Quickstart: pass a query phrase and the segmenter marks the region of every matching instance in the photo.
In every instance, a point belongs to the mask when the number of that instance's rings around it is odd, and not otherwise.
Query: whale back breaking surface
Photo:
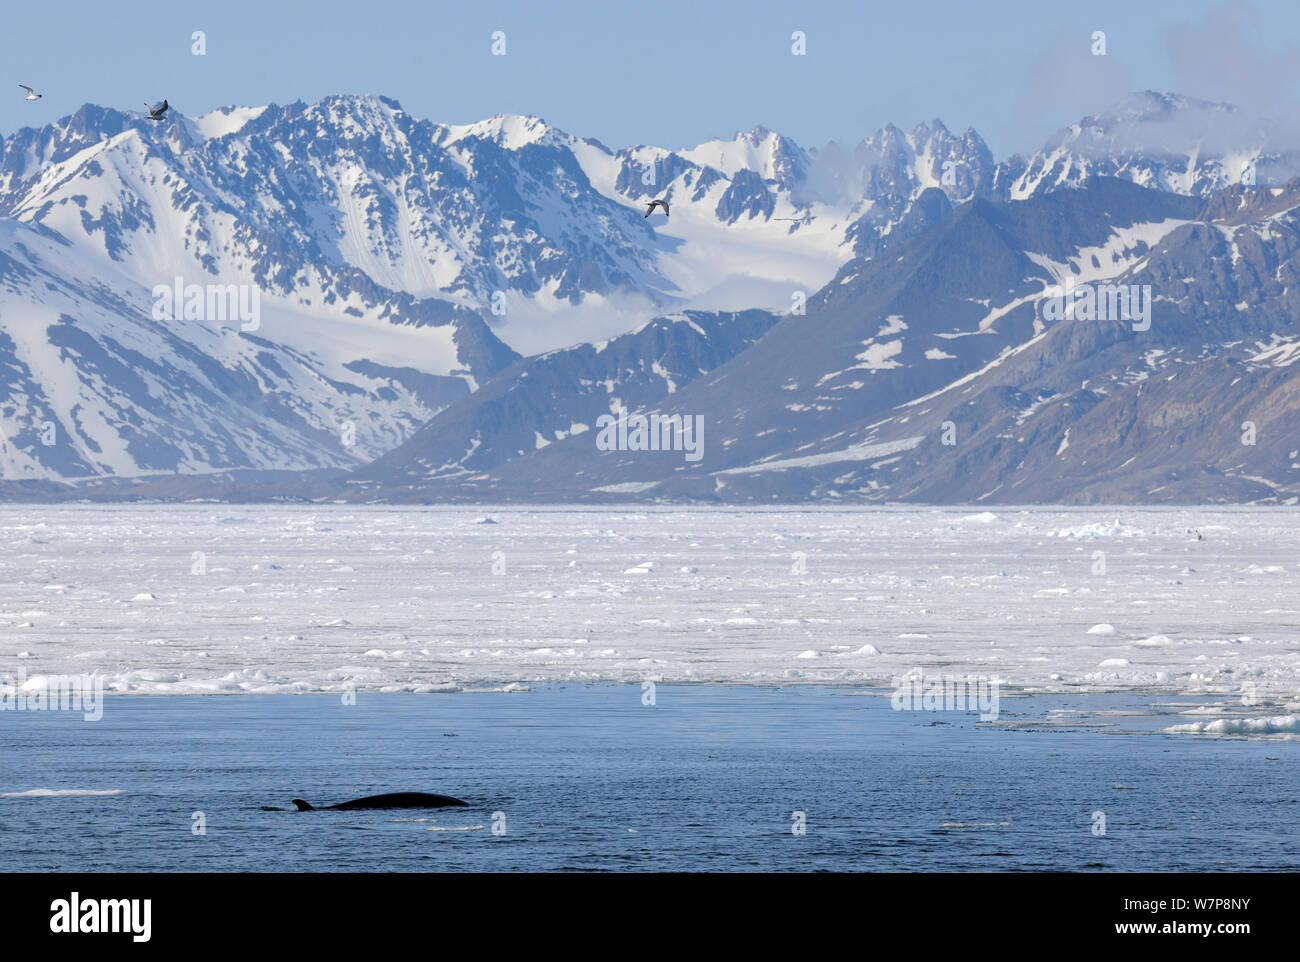
[[[467,802],[450,796],[427,793],[409,792],[411,793],[396,793],[365,797],[323,807],[324,809],[349,810],[419,808],[427,808],[461,806],[468,806]],[[309,803],[301,799],[292,800],[298,811],[318,810]]]

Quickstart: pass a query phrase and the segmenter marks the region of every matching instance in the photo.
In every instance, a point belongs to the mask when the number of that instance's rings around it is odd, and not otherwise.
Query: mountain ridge
[[[649,384],[680,386],[687,397],[781,331],[801,299],[818,311],[850,294],[853,272],[976,210],[987,238],[965,240],[967,260],[995,251],[1019,204],[1072,194],[1086,198],[1077,219],[1091,222],[1090,266],[1066,265],[1082,250],[1067,224],[1042,219],[1020,248],[1039,261],[1014,268],[1045,283],[1130,265],[1142,240],[1093,215],[1117,203],[1111,181],[1210,203],[1218,232],[1290,216],[1290,193],[1276,183],[1296,159],[1265,126],[1232,122],[1243,141],[1212,151],[1184,149],[1200,128],[1240,114],[1227,106],[1146,91],[1056,134],[1038,154],[996,161],[975,130],[955,135],[938,119],[904,130],[889,123],[856,146],[807,149],[763,126],[677,151],[643,145],[613,150],[530,117],[506,114],[460,126],[411,118],[392,97],[336,95],[315,102],[228,109],[153,124],[134,114],[88,104],[55,123],[0,138],[0,346],[9,392],[0,416],[0,466],[6,480],[80,481],[95,478],[356,471],[362,489],[447,410],[472,411],[474,395],[504,373],[547,370],[557,381],[519,410],[521,420],[471,456],[453,431],[437,444],[485,468],[488,452],[538,451],[569,439],[564,410],[592,417],[591,391],[560,376],[585,378],[602,342],[652,352],[619,372],[594,372],[649,405]],[[150,317],[150,293],[178,279],[203,286],[256,288],[263,309],[257,323]],[[861,358],[825,375],[830,389],[847,391],[862,378],[924,382],[881,318],[855,318]],[[1255,229],[1240,236],[1278,264],[1290,269],[1289,252]],[[924,361],[941,371],[956,348],[938,330]],[[669,198],[672,218],[652,221],[642,213],[647,197]],[[978,313],[968,296],[947,309],[958,320]],[[808,346],[795,336],[787,349],[793,359]],[[1234,240],[1223,252],[1234,265],[1242,256]],[[812,396],[808,410],[838,406]],[[986,336],[975,356],[988,364]]]

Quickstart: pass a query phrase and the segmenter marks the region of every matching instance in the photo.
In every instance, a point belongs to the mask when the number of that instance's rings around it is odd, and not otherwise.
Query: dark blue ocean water
[[[891,711],[888,699],[838,689],[659,686],[654,707],[643,705],[640,686],[556,685],[521,694],[366,695],[348,707],[336,696],[110,697],[98,723],[69,712],[0,713],[0,793],[42,789],[121,790],[114,796],[0,797],[0,869],[12,871],[848,870],[964,871],[1043,870],[1300,870],[1300,743],[1216,739],[1160,732],[1185,717],[1140,714],[1152,699],[1134,695],[1003,698],[1002,725],[978,725],[975,715]],[[440,792],[467,799],[472,807],[424,812],[267,812],[298,795],[320,805],[393,790]],[[1091,716],[1101,727],[1037,727],[1049,710],[1138,711]],[[791,833],[795,811],[806,813],[806,834]],[[206,835],[192,834],[194,812],[204,812]],[[1106,835],[1092,832],[1096,811],[1105,812]],[[504,813],[504,834],[493,834],[494,813]]]

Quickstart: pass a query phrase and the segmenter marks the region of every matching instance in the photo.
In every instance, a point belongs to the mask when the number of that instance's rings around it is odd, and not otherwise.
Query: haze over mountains
[[[889,125],[856,146],[808,150],[762,127],[685,151],[642,146],[615,151],[526,117],[504,116],[460,127],[414,119],[389,98],[347,97],[153,122],[89,104],[67,119],[0,140],[0,466],[11,497],[290,497],[377,499],[807,501],[1293,501],[1300,493],[1300,329],[1296,300],[1300,151],[1229,106],[1146,92],[1054,135],[1036,155],[996,161],[974,130],[956,136],[935,120],[906,132]],[[688,462],[679,451],[601,450],[598,419],[622,410],[705,419],[703,458]],[[159,311],[159,291],[177,280],[256,293],[257,318],[210,309]],[[1066,283],[1115,285],[1147,296],[1147,318],[1050,309]],[[653,197],[668,199],[672,218],[643,216]]]

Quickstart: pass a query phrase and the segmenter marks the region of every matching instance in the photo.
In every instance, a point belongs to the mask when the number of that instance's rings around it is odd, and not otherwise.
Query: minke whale
[[[458,807],[467,807],[469,803],[447,795],[416,792],[404,792],[365,797],[327,806],[321,806],[319,810],[303,799],[296,798],[291,800],[298,811],[333,810],[362,810]]]

